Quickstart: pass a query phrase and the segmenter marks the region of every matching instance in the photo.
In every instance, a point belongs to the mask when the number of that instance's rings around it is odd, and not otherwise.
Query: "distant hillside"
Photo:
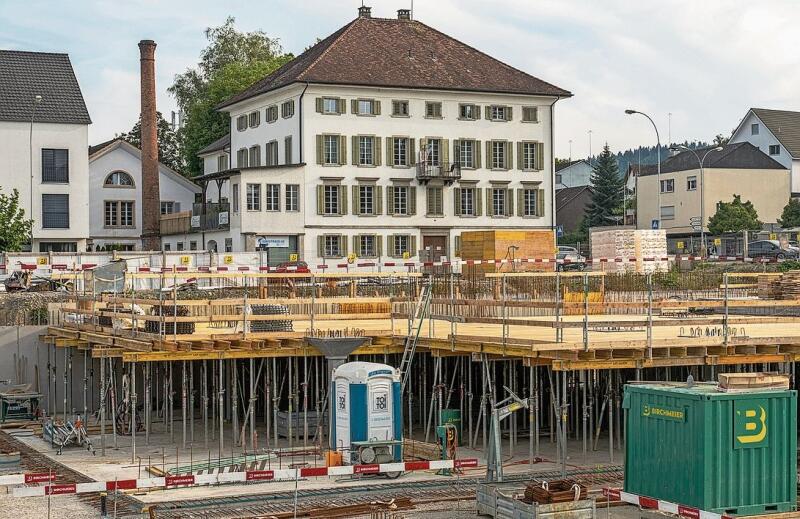
[[[641,146],[635,149],[628,149],[624,151],[616,153],[617,162],[620,175],[624,175],[630,163],[639,164],[656,164],[658,160],[658,146]],[[695,142],[689,142],[679,143],[693,149],[701,148],[710,146],[709,142],[697,141]],[[661,161],[665,160],[672,153],[667,145],[661,145]],[[591,160],[592,165],[596,157],[595,155]]]

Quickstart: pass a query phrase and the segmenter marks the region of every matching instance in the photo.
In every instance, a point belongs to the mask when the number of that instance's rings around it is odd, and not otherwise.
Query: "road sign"
[[[678,241],[677,244],[677,248],[681,250],[683,250],[685,247],[685,245],[683,241]]]
[[[769,238],[771,240],[776,240],[778,239],[777,234],[778,233],[770,233]]]
[[[697,216],[694,216],[690,218],[690,224],[693,226],[699,226],[701,222],[701,217]]]
[[[355,262],[357,258],[357,255],[354,253],[350,253],[347,258],[348,263],[351,264]]]
[[[717,246],[721,246],[722,240],[721,242],[721,238],[715,238],[714,241],[714,245]]]
[[[656,230],[660,229],[659,228],[659,220],[657,219],[653,219],[651,222],[651,229]]]
[[[702,231],[702,229],[700,225],[694,225],[693,223],[692,227],[693,231],[698,232]]]
[[[289,254],[289,260],[290,262],[294,262],[298,261],[298,254],[296,253],[291,253],[293,254]]]
[[[563,225],[557,225],[556,228],[556,236],[559,238],[564,236],[564,230]]]

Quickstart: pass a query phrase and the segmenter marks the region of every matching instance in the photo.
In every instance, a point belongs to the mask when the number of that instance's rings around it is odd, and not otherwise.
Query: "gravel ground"
[[[48,501],[46,497],[23,498],[15,498],[6,492],[5,487],[0,487],[1,491],[0,496],[0,519],[43,519],[48,517]],[[81,502],[76,496],[54,496],[50,501],[50,519],[96,519],[100,513],[94,508]]]

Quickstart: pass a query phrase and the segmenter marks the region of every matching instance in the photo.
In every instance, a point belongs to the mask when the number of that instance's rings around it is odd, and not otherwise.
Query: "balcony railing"
[[[427,162],[421,162],[416,164],[416,177],[422,184],[432,180],[442,180],[447,184],[451,183],[461,178],[461,168],[459,163],[445,163],[431,164]]]
[[[191,229],[194,231],[228,230],[230,223],[230,205],[227,201],[220,203],[195,203],[193,206],[191,221]]]

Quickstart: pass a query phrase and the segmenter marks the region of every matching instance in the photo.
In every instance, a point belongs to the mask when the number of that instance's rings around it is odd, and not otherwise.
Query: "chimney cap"
[[[410,20],[411,18],[411,13],[410,9],[398,9],[397,14],[397,18],[400,20]]]
[[[145,39],[147,40],[142,40],[139,42],[139,46],[156,46],[156,42],[155,41],[150,39]]]
[[[372,7],[363,5],[358,8],[358,14],[359,18],[371,18],[371,8]]]

